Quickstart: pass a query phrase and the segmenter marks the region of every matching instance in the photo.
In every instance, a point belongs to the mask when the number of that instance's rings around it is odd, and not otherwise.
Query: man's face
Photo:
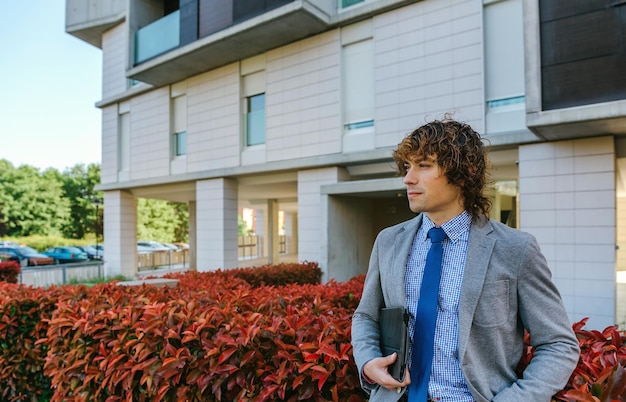
[[[407,188],[407,194],[410,210],[417,213],[424,212],[436,225],[441,225],[461,213],[464,209],[461,194],[461,190],[456,186],[449,183],[444,173],[437,163],[435,156],[431,156],[424,159],[421,158],[408,161],[406,165],[407,172],[403,180]]]

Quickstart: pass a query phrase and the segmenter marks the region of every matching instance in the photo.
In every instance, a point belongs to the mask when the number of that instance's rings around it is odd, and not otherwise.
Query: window
[[[187,153],[187,133],[185,132],[174,133],[174,152],[175,156],[179,156],[188,154]]]
[[[173,156],[176,157],[182,156],[187,154],[187,110],[186,95],[183,94],[172,98],[171,101],[172,112],[171,110],[172,120],[172,136]],[[171,93],[178,95],[177,91],[182,90],[174,86]]]
[[[376,149],[375,124],[375,65],[373,31],[374,33],[373,19],[368,19],[341,28],[341,89],[343,134],[342,139],[342,149],[345,153]]]
[[[498,107],[510,106],[516,103],[524,103],[525,84],[524,75],[523,15],[522,6],[522,0],[507,0],[486,5],[484,9],[485,29],[485,57],[486,97],[491,108]]]
[[[240,69],[241,79],[241,111],[242,109],[241,125],[242,163],[260,163],[264,158],[264,147],[262,147],[266,142],[266,114],[265,55],[261,54],[241,61]]]
[[[507,133],[526,132],[525,97],[523,0],[484,1],[484,26],[485,94],[486,98],[485,121],[485,128],[487,133],[496,135]]]
[[[362,128],[373,127],[374,125],[374,120],[367,120],[363,121],[356,122],[350,123],[346,123],[344,127],[348,130],[356,130]]]
[[[246,145],[249,146],[263,144],[265,143],[265,94],[263,93],[247,97],[246,132]]]
[[[374,126],[375,93],[374,86],[374,48],[372,39],[367,39],[355,43],[351,43],[343,46],[342,53],[342,70],[344,129],[350,131]]]
[[[118,105],[118,171],[123,172],[129,171],[130,167],[130,122],[129,103],[125,102]]]
[[[362,2],[366,0],[341,0],[341,2],[340,3],[342,8],[345,8]]]

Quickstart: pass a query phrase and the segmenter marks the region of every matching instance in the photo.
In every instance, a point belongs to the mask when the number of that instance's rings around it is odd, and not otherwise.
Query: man
[[[441,121],[434,121],[416,129],[399,144],[393,155],[406,188],[410,209],[419,214],[415,218],[381,231],[374,244],[361,301],[353,316],[352,329],[353,354],[361,377],[362,386],[370,395],[370,401],[405,401],[478,402],[493,401],[546,402],[566,384],[578,361],[579,347],[558,291],[551,280],[551,273],[534,237],[488,218],[491,201],[484,195],[488,161],[480,135],[469,126],[446,117]],[[412,341],[412,354],[429,356],[425,365],[410,359],[403,383],[393,379],[386,368],[396,360],[396,353],[383,357],[380,346],[379,312],[382,307],[406,306],[410,314],[409,331]],[[432,227],[443,229],[442,255],[435,294],[432,330],[428,329],[417,307],[428,302],[420,300],[420,293],[429,293],[421,285],[426,276],[426,261],[432,241],[427,234]],[[534,357],[519,379],[515,369],[522,355],[524,328],[530,332],[532,345],[536,348]],[[433,338],[430,345],[422,346],[428,337]],[[424,386],[422,397],[416,388]]]

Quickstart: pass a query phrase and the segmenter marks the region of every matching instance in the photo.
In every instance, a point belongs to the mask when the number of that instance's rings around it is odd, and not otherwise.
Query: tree
[[[244,236],[248,235],[251,231],[248,227],[246,221],[240,216],[238,216],[238,236]]]
[[[55,169],[47,169],[43,173],[34,167],[26,165],[15,168],[8,160],[0,160],[0,217],[2,221],[0,225],[1,234],[14,237],[34,235],[61,235],[63,226],[69,221],[70,214],[69,203],[64,194],[58,173]]]
[[[174,209],[175,214],[174,241],[179,242],[183,242],[187,243],[189,240],[189,213],[188,204],[184,203],[170,203]]]
[[[137,203],[137,233],[138,239],[161,241],[161,242],[186,241],[188,230],[188,209],[186,204],[177,203],[173,203],[162,200],[138,198]]]
[[[63,184],[64,195],[68,200],[70,207],[70,218],[63,228],[63,234],[66,238],[83,239],[87,233],[102,233],[98,229],[100,222],[97,215],[101,213],[103,209],[96,206],[96,202],[102,203],[102,192],[94,190],[95,186],[100,182],[100,168],[99,164],[77,164],[71,168],[66,169],[60,177]]]
[[[52,235],[75,239],[83,239],[88,233],[102,235],[103,193],[94,189],[100,181],[101,172],[99,164],[77,164],[61,173],[53,167],[42,172],[31,166],[25,165],[15,168],[9,161],[2,159],[0,163],[0,236],[18,237],[36,235]],[[184,203],[176,203],[159,200],[139,198],[137,207],[138,225],[138,238],[168,242],[177,241],[188,242],[189,218],[188,205]]]

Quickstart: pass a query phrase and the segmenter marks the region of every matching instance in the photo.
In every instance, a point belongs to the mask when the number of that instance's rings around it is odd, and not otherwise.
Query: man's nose
[[[403,183],[406,185],[407,184],[415,184],[417,180],[417,175],[410,170],[409,169],[403,179]]]

